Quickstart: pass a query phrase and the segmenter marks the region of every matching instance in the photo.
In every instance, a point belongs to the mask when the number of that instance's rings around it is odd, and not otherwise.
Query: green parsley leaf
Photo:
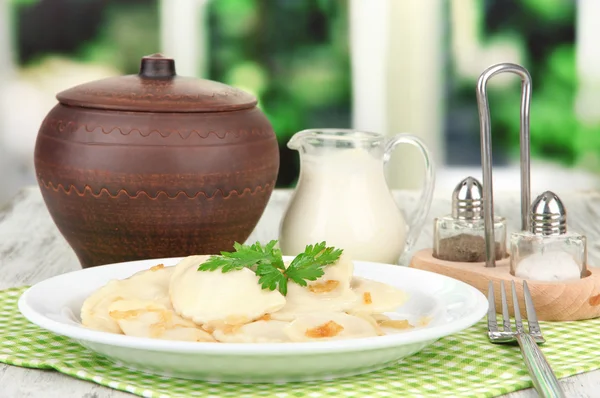
[[[234,252],[221,252],[221,256],[212,256],[205,262],[200,265],[198,271],[214,271],[220,268],[223,273],[249,268],[254,270],[259,263],[274,263],[276,267],[280,264],[283,268],[283,261],[281,257],[280,249],[273,249],[277,242],[273,240],[263,247],[259,242],[251,245],[245,245],[234,242]]]
[[[326,242],[306,246],[305,251],[296,256],[289,266],[285,267],[281,250],[276,247],[277,241],[273,240],[263,246],[258,242],[251,245],[245,245],[235,242],[233,252],[221,252],[221,256],[212,256],[197,269],[201,271],[214,271],[220,268],[223,273],[249,268],[259,277],[259,283],[262,289],[267,289],[273,291],[277,289],[283,296],[287,294],[289,280],[301,286],[307,286],[307,281],[314,281],[324,274],[324,267],[337,261],[342,253],[341,249],[326,246]]]
[[[263,289],[268,289],[272,291],[277,289],[285,296],[287,293],[287,278],[280,268],[275,267],[271,264],[260,264],[256,270],[256,275],[259,276],[259,283]]]
[[[337,261],[342,254],[343,250],[332,247],[327,247],[325,242],[306,246],[305,251],[296,256],[285,272],[288,278],[301,286],[307,286],[307,281],[314,281],[324,274],[324,267]]]

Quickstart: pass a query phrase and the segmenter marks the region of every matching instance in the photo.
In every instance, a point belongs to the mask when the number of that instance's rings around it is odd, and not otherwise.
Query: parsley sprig
[[[288,280],[302,286],[306,286],[308,281],[313,281],[324,275],[324,267],[337,261],[344,250],[326,246],[326,241],[312,245],[307,245],[304,252],[297,255],[287,268],[285,267],[281,251],[276,247],[277,241],[273,240],[263,246],[258,242],[251,245],[246,245],[235,243],[233,252],[221,252],[221,256],[212,256],[197,269],[201,271],[213,271],[220,269],[224,273],[247,268],[253,271],[259,278],[259,283],[263,289],[273,290],[278,289],[285,297],[288,289]]]

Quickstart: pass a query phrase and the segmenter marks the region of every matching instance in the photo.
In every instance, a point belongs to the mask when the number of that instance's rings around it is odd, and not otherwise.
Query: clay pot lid
[[[60,103],[71,106],[110,110],[115,110],[149,112],[218,112],[239,110],[254,107],[257,102],[256,98],[250,94],[225,84],[209,80],[176,76],[175,61],[160,54],[153,54],[142,58],[139,74],[114,77],[94,81],[76,86],[59,93],[56,98]]]

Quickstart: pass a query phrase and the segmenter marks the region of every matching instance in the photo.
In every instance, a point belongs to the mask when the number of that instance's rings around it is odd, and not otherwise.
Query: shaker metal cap
[[[482,184],[476,179],[472,177],[467,177],[460,182],[455,188],[452,195],[452,217],[454,218],[472,220],[481,219],[483,216],[483,201]]]
[[[531,232],[537,235],[559,235],[567,233],[567,218],[566,209],[558,196],[549,190],[540,195],[533,201],[530,212],[531,224]]]

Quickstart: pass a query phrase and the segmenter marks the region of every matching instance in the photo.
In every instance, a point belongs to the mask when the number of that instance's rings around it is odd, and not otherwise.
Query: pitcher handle
[[[384,165],[387,165],[393,151],[399,144],[409,144],[418,148],[423,158],[425,165],[425,178],[419,201],[420,204],[407,221],[408,227],[408,233],[404,250],[404,254],[408,253],[412,248],[416,242],[420,234],[426,218],[429,212],[432,201],[433,193],[435,182],[435,171],[434,164],[429,151],[423,142],[415,136],[410,134],[401,133],[390,138],[386,143],[384,157]]]

